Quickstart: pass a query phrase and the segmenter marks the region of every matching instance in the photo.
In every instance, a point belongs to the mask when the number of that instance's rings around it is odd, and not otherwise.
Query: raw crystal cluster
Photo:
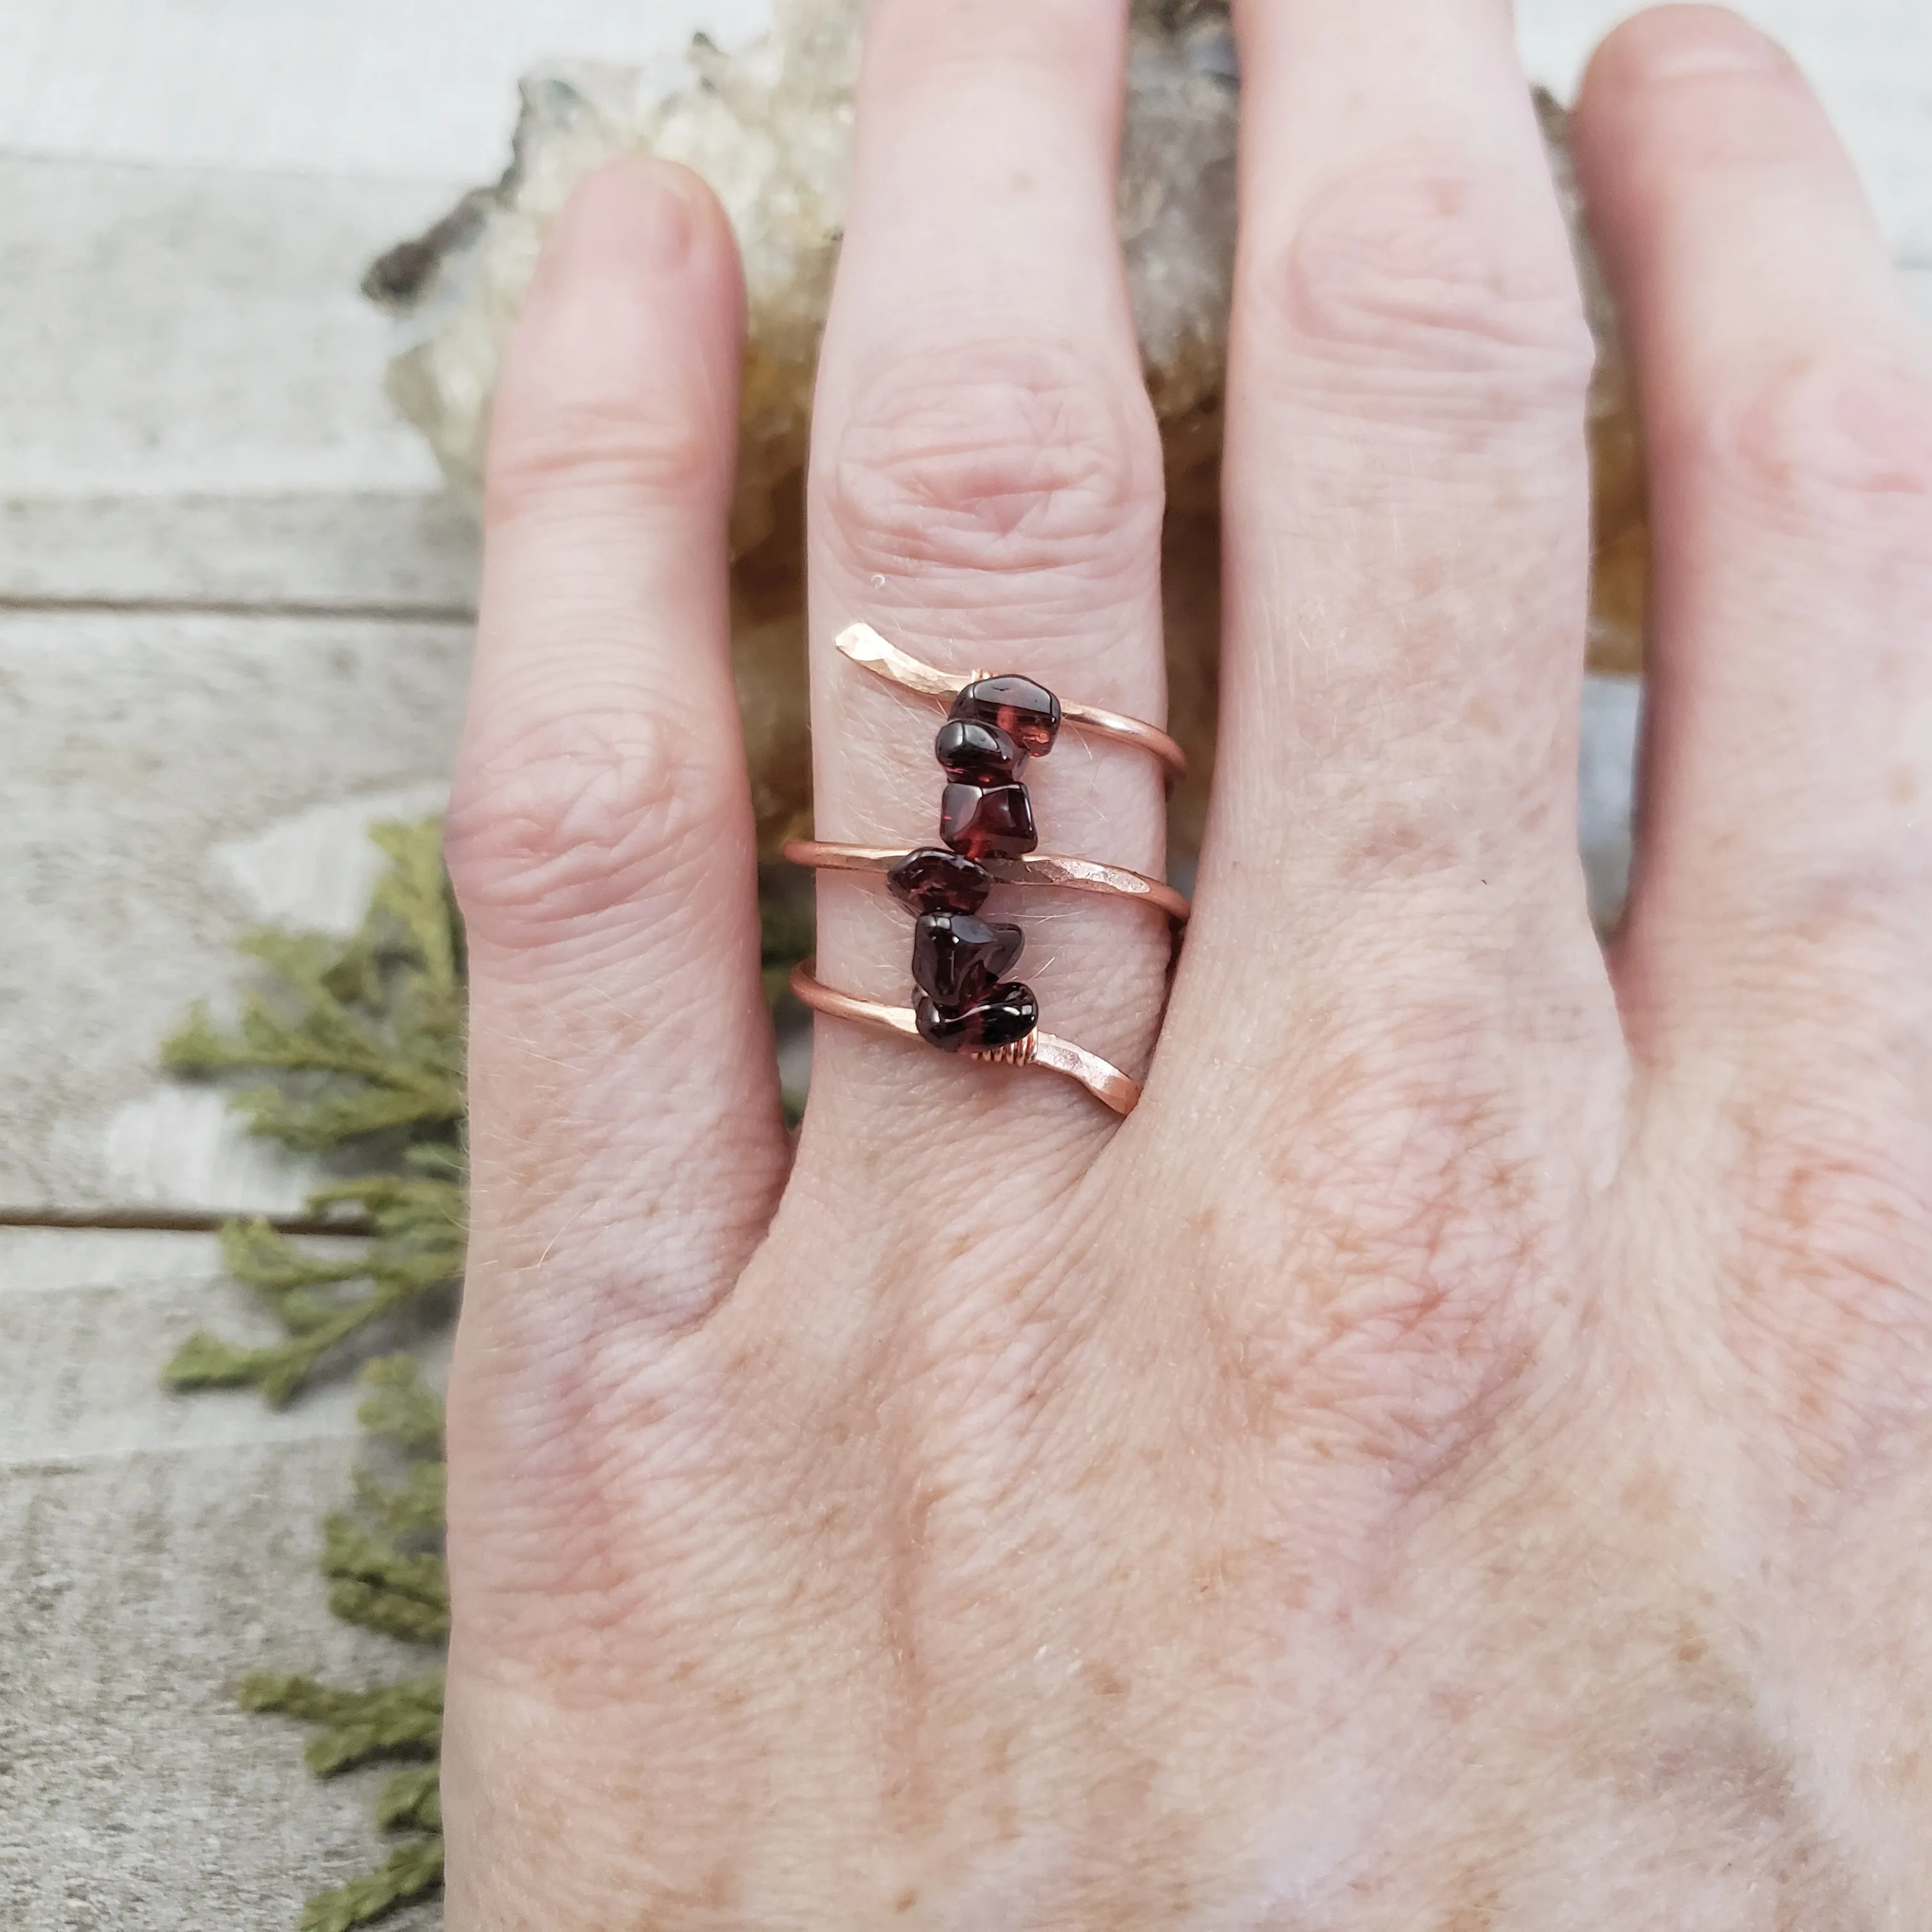
[[[512,165],[495,186],[474,191],[424,236],[392,250],[373,267],[364,287],[399,317],[390,391],[461,489],[477,490],[491,394],[501,353],[549,224],[580,180],[618,154],[644,151],[688,165],[710,182],[730,217],[745,263],[749,326],[733,531],[734,662],[765,850],[809,824],[809,764],[804,658],[802,484],[814,367],[841,231],[862,0],[779,0],[773,32],[752,47],[729,56],[700,38],[684,61],[660,70],[562,65],[527,78]],[[1219,625],[1217,465],[1234,228],[1238,80],[1225,0],[1138,0],[1132,41],[1118,212],[1147,382],[1164,435],[1169,499],[1164,548],[1171,730],[1187,750],[1192,777],[1174,795],[1172,830],[1182,851],[1195,845],[1211,768]],[[1598,573],[1589,643],[1596,668],[1634,668],[1637,661],[1645,546],[1641,460],[1602,286],[1586,258],[1584,275],[1602,352],[1591,400]],[[1580,248],[1560,111],[1546,103],[1545,122]]]

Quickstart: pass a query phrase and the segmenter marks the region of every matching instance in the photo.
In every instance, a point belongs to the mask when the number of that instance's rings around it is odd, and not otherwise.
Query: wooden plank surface
[[[161,1391],[157,1370],[176,1340],[197,1324],[259,1334],[206,1236],[0,1230],[0,1922],[21,1932],[176,1932],[190,1926],[273,1932],[292,1927],[304,1894],[374,1864],[382,1850],[368,1818],[376,1771],[319,1786],[302,1766],[302,1727],[238,1710],[234,1688],[248,1670],[312,1671],[353,1686],[420,1670],[422,1654],[331,1618],[315,1566],[320,1514],[345,1500],[354,1451],[348,1390],[329,1390],[278,1414],[245,1390],[176,1397]]]
[[[513,79],[536,61],[559,56],[645,64],[667,59],[700,26],[728,45],[752,35],[770,19],[771,0],[339,0],[324,8],[305,0],[8,0],[0,63],[0,148],[90,160],[466,182],[490,178],[501,166],[514,114]],[[1739,10],[1783,39],[1814,80],[1852,148],[1900,257],[1932,261],[1932,13],[1923,0],[1740,0]],[[1638,9],[1634,0],[1518,0],[1518,34],[1532,76],[1569,94],[1590,47],[1613,22]]]
[[[359,620],[16,613],[0,622],[0,873],[10,884],[8,944],[0,949],[0,1064],[8,1069],[8,1104],[0,1125],[0,1212],[292,1209],[314,1178],[310,1169],[236,1136],[218,1092],[162,1080],[154,1052],[188,1004],[236,984],[235,938],[266,918],[343,928],[352,922],[376,862],[359,831],[371,817],[424,815],[442,796],[460,718],[469,638],[466,626]]]
[[[381,389],[390,326],[357,292],[361,272],[376,253],[441,210],[452,189],[385,181],[321,180],[0,158],[0,604],[166,604],[345,610],[461,611],[472,600],[477,546],[472,521],[447,499],[426,446],[394,413]]]
[[[35,154],[264,170],[488,180],[502,168],[514,116],[515,77],[540,60],[560,56],[642,65],[682,48],[700,28],[725,45],[759,33],[771,18],[771,0],[14,0],[0,9],[0,145]]]

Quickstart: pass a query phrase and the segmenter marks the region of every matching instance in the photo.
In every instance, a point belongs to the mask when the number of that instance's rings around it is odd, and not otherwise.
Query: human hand
[[[1576,115],[1580,167],[1630,335],[1651,449],[1657,577],[1644,807],[1631,914],[1606,958],[1588,926],[1573,815],[1586,572],[1586,330],[1504,7],[1487,0],[1252,0],[1240,23],[1246,143],[1224,480],[1228,610],[1217,784],[1190,934],[1156,1047],[1168,938],[1144,908],[1042,893],[1018,908],[1046,1024],[1148,1078],[1124,1124],[1070,1085],[820,1021],[808,1117],[794,1156],[782,1128],[759,976],[752,828],[728,668],[725,540],[739,352],[736,266],[719,212],[689,177],[627,164],[580,193],[541,268],[497,405],[477,685],[448,835],[472,967],[473,1257],[450,1392],[452,1647],[445,1784],[454,1928],[1869,1928],[1932,1921],[1932,377],[1844,157],[1790,64],[1729,16],[1689,8],[1640,18],[1599,54]],[[875,0],[844,257],[824,353],[809,501],[819,834],[902,845],[931,837],[934,712],[868,680],[828,647],[858,619],[935,662],[1026,670],[1069,698],[1159,718],[1160,466],[1112,236],[1121,0]],[[1151,760],[1071,735],[1028,775],[1046,846],[1158,873],[1162,800]],[[820,879],[820,970],[834,983],[903,1002],[907,920],[872,881]]]

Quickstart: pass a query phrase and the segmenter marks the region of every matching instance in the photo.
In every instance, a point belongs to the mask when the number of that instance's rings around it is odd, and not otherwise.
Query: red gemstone
[[[969,720],[995,727],[1012,738],[1028,755],[1042,758],[1051,752],[1060,721],[1060,706],[1054,694],[1030,678],[1010,673],[980,679],[964,686],[952,701],[950,715],[955,720]]]
[[[950,1052],[992,1050],[1024,1039],[1036,1029],[1038,1021],[1037,999],[1030,988],[1022,982],[1010,982],[993,988],[986,998],[958,1012],[944,1012],[930,998],[922,998],[916,1007],[916,1024],[922,1036],[931,1044]]]
[[[952,718],[940,728],[935,742],[935,755],[949,779],[987,786],[1013,782],[1027,756],[1013,738],[1000,728],[969,719]]]
[[[1024,943],[1021,928],[1010,923],[992,923],[971,915],[940,914],[921,916],[916,922],[913,958],[913,975],[920,990],[944,1010],[970,1006],[988,996],[1018,960]]]
[[[1021,856],[1033,850],[1039,842],[1026,787],[1017,783],[985,788],[955,782],[946,784],[942,797],[940,836],[946,846],[976,860]]]
[[[895,898],[914,914],[976,913],[992,890],[992,880],[983,868],[971,858],[944,848],[916,848],[900,860],[886,874],[887,884]]]

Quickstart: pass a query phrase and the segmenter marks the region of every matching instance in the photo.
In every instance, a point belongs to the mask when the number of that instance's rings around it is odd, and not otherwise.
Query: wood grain
[[[8,944],[0,950],[0,1063],[8,1068],[8,1104],[0,1119],[0,1212],[137,1207],[280,1212],[297,1206],[315,1171],[237,1135],[218,1093],[161,1078],[156,1048],[190,1002],[236,985],[236,938],[266,918],[340,928],[352,921],[377,862],[360,832],[370,817],[424,814],[440,799],[461,712],[469,634],[466,626],[368,620],[56,614],[0,617],[0,874],[11,886]]]
[[[240,1292],[222,1280],[214,1244],[206,1237],[0,1231],[0,1917],[21,1932],[175,1932],[189,1924],[274,1932],[292,1926],[305,1894],[376,1864],[382,1850],[368,1816],[376,1772],[317,1786],[301,1764],[302,1727],[239,1711],[234,1687],[248,1670],[315,1671],[353,1686],[422,1669],[423,1654],[330,1618],[315,1568],[320,1514],[345,1500],[354,1450],[352,1394],[338,1388],[275,1414],[248,1390],[175,1397],[160,1389],[157,1372],[176,1340],[196,1325],[254,1333]]]
[[[472,521],[446,498],[433,459],[382,393],[390,326],[356,291],[367,261],[442,206],[448,190],[387,182],[299,179],[0,159],[0,604],[166,604],[443,614],[464,610],[472,600],[477,550]]]

